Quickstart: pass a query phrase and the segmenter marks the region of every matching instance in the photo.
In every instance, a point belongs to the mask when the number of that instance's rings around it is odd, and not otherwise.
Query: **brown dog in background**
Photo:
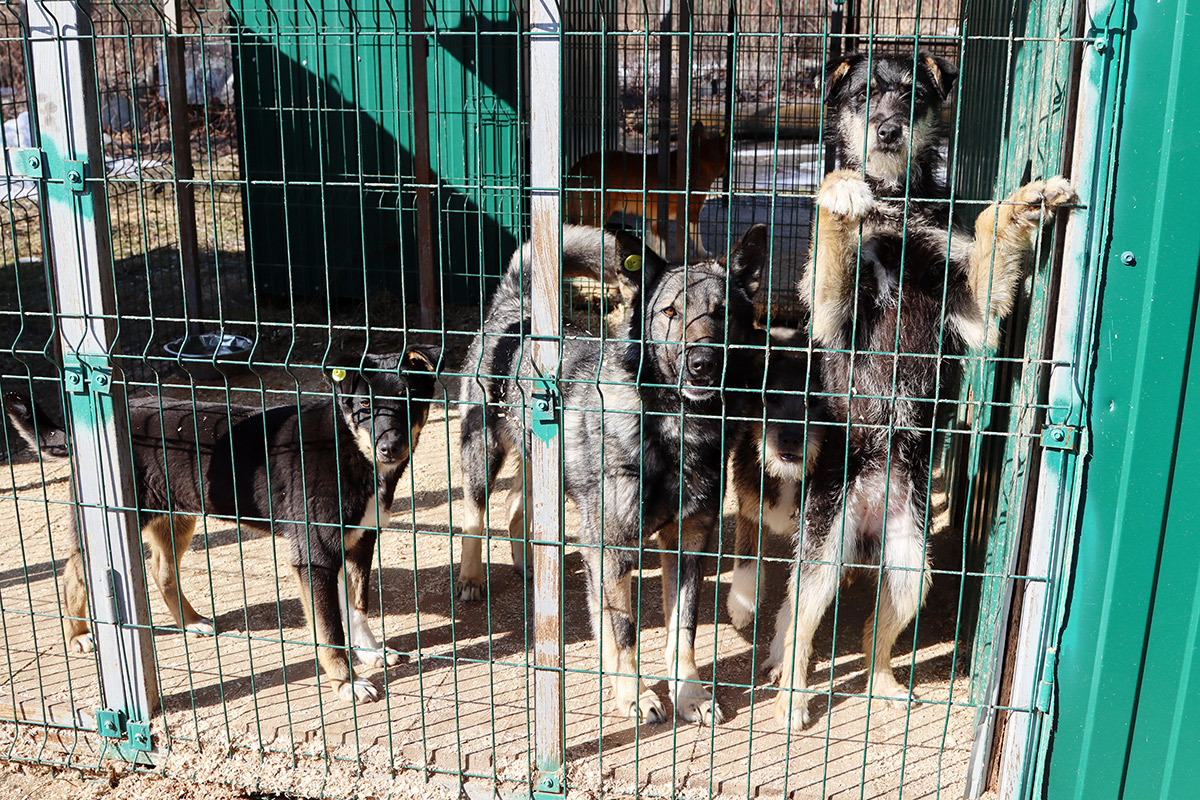
[[[667,257],[666,240],[668,226],[659,218],[658,153],[637,153],[609,150],[585,155],[571,168],[567,176],[566,218],[569,222],[602,227],[615,212],[641,217],[645,222],[645,239],[656,252]],[[688,146],[688,170],[686,176],[679,173],[675,150],[671,150],[667,202],[668,223],[680,220],[685,190],[687,194],[686,215],[689,237],[698,255],[705,258],[709,255],[702,243],[698,227],[699,214],[712,185],[726,170],[729,152],[729,143],[727,135],[707,136],[703,123],[697,122],[691,129]]]

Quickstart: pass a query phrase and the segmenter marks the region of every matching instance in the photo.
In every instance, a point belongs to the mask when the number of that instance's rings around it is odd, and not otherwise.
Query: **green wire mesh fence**
[[[1091,299],[1064,247],[1088,212],[1072,202],[1034,237],[997,340],[955,352],[939,309],[932,352],[908,353],[904,327],[923,323],[898,311],[891,383],[866,399],[894,407],[938,401],[915,457],[929,472],[917,513],[917,582],[932,586],[891,656],[908,701],[881,702],[858,633],[887,598],[886,533],[829,567],[844,575],[812,643],[807,724],[779,725],[770,653],[785,612],[813,473],[797,473],[789,500],[773,500],[763,465],[711,479],[703,501],[689,426],[711,431],[703,446],[725,461],[740,441],[759,453],[774,419],[844,451],[831,485],[851,486],[850,420],[815,365],[845,354],[888,357],[855,338],[833,345],[814,329],[806,266],[821,224],[815,200],[825,174],[854,158],[835,133],[858,95],[835,101],[838,67],[862,53],[867,70],[891,56],[911,66],[904,121],[925,113],[910,86],[931,58],[946,94],[930,130],[927,183],[902,158],[897,235],[910,260],[853,246],[852,291],[903,283],[920,236],[951,253],[960,230],[912,221],[936,205],[970,230],[981,211],[1033,180],[1104,175],[1086,144],[1099,110],[1075,104],[1079,60],[1094,56],[1082,5],[1068,2],[697,2],[529,4],[366,0],[8,3],[0,32],[0,108],[6,157],[0,350],[5,412],[42,443],[40,456],[15,423],[6,427],[0,517],[0,739],[6,759],[94,769],[111,756],[171,774],[305,796],[401,796],[414,789],[553,796],[978,797],[998,769],[1028,771],[1038,742],[1036,673],[1054,644],[1041,622],[1065,569],[1058,558],[1078,470],[1080,400],[1050,387],[1053,371],[1086,367],[1088,330],[1064,351],[1056,315],[1085,320]],[[630,229],[679,267],[679,300],[660,309],[649,297],[665,269],[639,245],[608,264],[598,230],[584,246],[562,220]],[[683,389],[697,313],[715,324],[719,399],[698,407]],[[593,625],[587,582],[620,596],[619,561],[631,566],[632,662],[614,655],[629,643],[617,622]],[[522,433],[464,465],[463,431],[485,418]],[[617,684],[639,673],[663,710],[632,720]],[[514,327],[497,329],[491,301],[515,252]],[[914,390],[904,373],[927,356],[955,365],[934,389]],[[593,517],[607,531],[621,514],[637,518],[632,545],[580,536]],[[717,295],[692,294],[708,253],[726,260]],[[675,714],[694,692],[712,693],[718,711]],[[469,471],[482,471],[491,500],[473,512]],[[698,677],[680,673],[684,637],[694,631]],[[757,613],[732,623],[727,597],[736,590]],[[888,88],[864,83],[862,126]],[[762,275],[741,285],[737,265],[756,252]],[[632,469],[638,491],[627,497],[604,489]],[[654,384],[646,364],[661,356],[676,380]],[[753,305],[740,329],[731,296],[745,289]],[[875,432],[890,444],[906,433],[894,417]],[[891,465],[877,490],[885,508],[894,498]],[[512,385],[502,379],[530,358],[537,366]],[[585,453],[570,431],[599,433]],[[743,236],[764,223],[761,252]],[[634,365],[610,364],[632,344]],[[830,536],[856,534],[844,517]],[[527,556],[522,512],[534,532]]]

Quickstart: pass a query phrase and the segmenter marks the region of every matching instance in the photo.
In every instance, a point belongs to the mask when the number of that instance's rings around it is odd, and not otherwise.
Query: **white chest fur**
[[[765,529],[777,535],[791,537],[796,534],[797,521],[795,515],[798,505],[798,496],[799,488],[798,484],[792,481],[780,481],[780,493],[775,503],[765,497],[762,509],[762,523]]]

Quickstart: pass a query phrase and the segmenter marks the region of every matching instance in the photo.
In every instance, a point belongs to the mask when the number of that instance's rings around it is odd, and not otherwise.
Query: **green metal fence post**
[[[535,367],[545,379],[546,386],[533,390],[534,403],[547,404],[541,411],[554,415],[560,410],[555,378],[558,374],[562,311],[559,260],[561,249],[561,179],[562,157],[561,114],[561,59],[562,37],[561,8],[555,3],[533,3],[530,46],[531,86],[531,138],[540,154],[531,164],[531,206],[532,276],[531,299],[532,356]],[[533,541],[534,595],[534,686],[535,752],[538,774],[533,793],[535,798],[563,796],[565,737],[562,607],[562,436],[532,436],[531,457],[531,533]]]
[[[70,401],[74,495],[89,588],[93,637],[97,649],[104,707],[96,717],[100,733],[118,740],[117,749],[125,758],[145,760],[150,744],[147,725],[160,699],[152,655],[141,546],[134,514],[128,509],[133,498],[123,384],[113,378],[110,361],[117,332],[115,290],[104,184],[105,164],[100,145],[93,42],[88,2],[53,1],[28,4],[31,55],[36,83],[41,175],[46,178],[47,213],[58,307],[57,319],[65,365],[64,380]]]

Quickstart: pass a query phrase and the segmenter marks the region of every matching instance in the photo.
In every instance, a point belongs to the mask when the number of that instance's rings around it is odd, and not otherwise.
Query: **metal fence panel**
[[[902,324],[885,350],[817,339],[801,281],[819,225],[815,196],[835,157],[825,64],[861,50],[872,64],[896,51],[922,69],[916,48],[962,69],[943,112],[945,180],[955,212],[967,222],[1026,183],[1063,170],[1070,126],[1099,115],[1109,97],[1076,108],[1072,71],[1085,44],[1073,1],[1034,4],[702,2],[596,5],[212,2],[195,4],[99,3],[87,9],[97,80],[82,92],[101,128],[88,185],[111,211],[98,225],[113,247],[92,276],[113,294],[100,353],[113,363],[112,440],[134,461],[133,497],[71,498],[72,470],[40,458],[6,427],[9,488],[0,485],[0,543],[13,557],[0,585],[6,703],[0,707],[9,758],[94,767],[106,749],[87,721],[115,680],[60,634],[70,576],[68,515],[119,517],[137,508],[153,567],[128,587],[147,596],[148,621],[122,618],[121,633],[144,644],[163,699],[157,713],[125,711],[151,726],[156,771],[308,796],[400,795],[430,782],[451,791],[583,795],[932,797],[984,790],[1004,713],[1038,714],[1040,698],[1003,654],[1020,611],[1003,601],[1020,586],[1057,586],[1064,565],[1024,562],[1034,515],[1071,517],[1078,464],[1043,436],[1043,426],[1079,414],[1073,398],[1046,392],[1055,369],[1087,370],[1087,351],[1050,349],[1055,305],[1085,307],[1084,289],[1060,278],[1058,255],[1076,227],[1044,227],[1001,347],[957,353],[939,316],[936,352],[907,353]],[[877,547],[837,556],[829,610],[813,639],[808,726],[780,727],[770,666],[773,634],[790,624],[789,575],[822,561],[793,543],[814,476],[796,478],[791,501],[773,502],[766,468],[731,478],[721,470],[740,444],[761,453],[769,423],[789,422],[836,440],[858,423],[811,412],[839,398],[805,365],[785,419],[774,419],[771,365],[899,354],[897,371],[929,357],[963,368],[965,382],[934,380],[941,409],[920,431],[881,426],[888,447],[908,434],[933,469],[913,521],[920,549],[909,566],[879,565],[890,522],[880,522]],[[73,314],[44,274],[70,271],[45,196],[64,191],[52,172],[30,178],[9,166],[3,251],[0,378],[19,408],[32,395],[54,436],[61,409]],[[47,149],[50,109],[33,101],[36,34],[12,8],[3,30],[4,145]],[[913,701],[882,703],[857,631],[891,602],[884,578],[911,573],[933,587],[889,659]],[[688,264],[671,267],[616,234],[573,234],[562,219],[621,224]],[[899,374],[878,391],[847,390],[847,398],[894,406],[931,402]],[[699,404],[682,375],[718,359],[719,400]],[[477,465],[460,439],[482,417],[502,421]],[[403,417],[411,461],[397,470],[379,443]],[[892,285],[854,248],[856,291]],[[894,202],[921,212],[937,200],[900,186]],[[679,298],[646,306],[665,275],[679,281]],[[850,482],[850,449],[821,479]],[[508,328],[487,330],[509,286]],[[522,564],[529,527],[533,583],[509,569]],[[513,252],[531,271],[500,283]],[[620,200],[589,221],[585,198]],[[719,332],[699,342],[677,338],[694,325]],[[905,216],[900,252],[918,247]],[[907,503],[887,477],[884,503]],[[73,412],[65,428],[79,437],[87,428]],[[1088,204],[1062,211],[1086,221]],[[502,380],[532,358],[529,374]]]

